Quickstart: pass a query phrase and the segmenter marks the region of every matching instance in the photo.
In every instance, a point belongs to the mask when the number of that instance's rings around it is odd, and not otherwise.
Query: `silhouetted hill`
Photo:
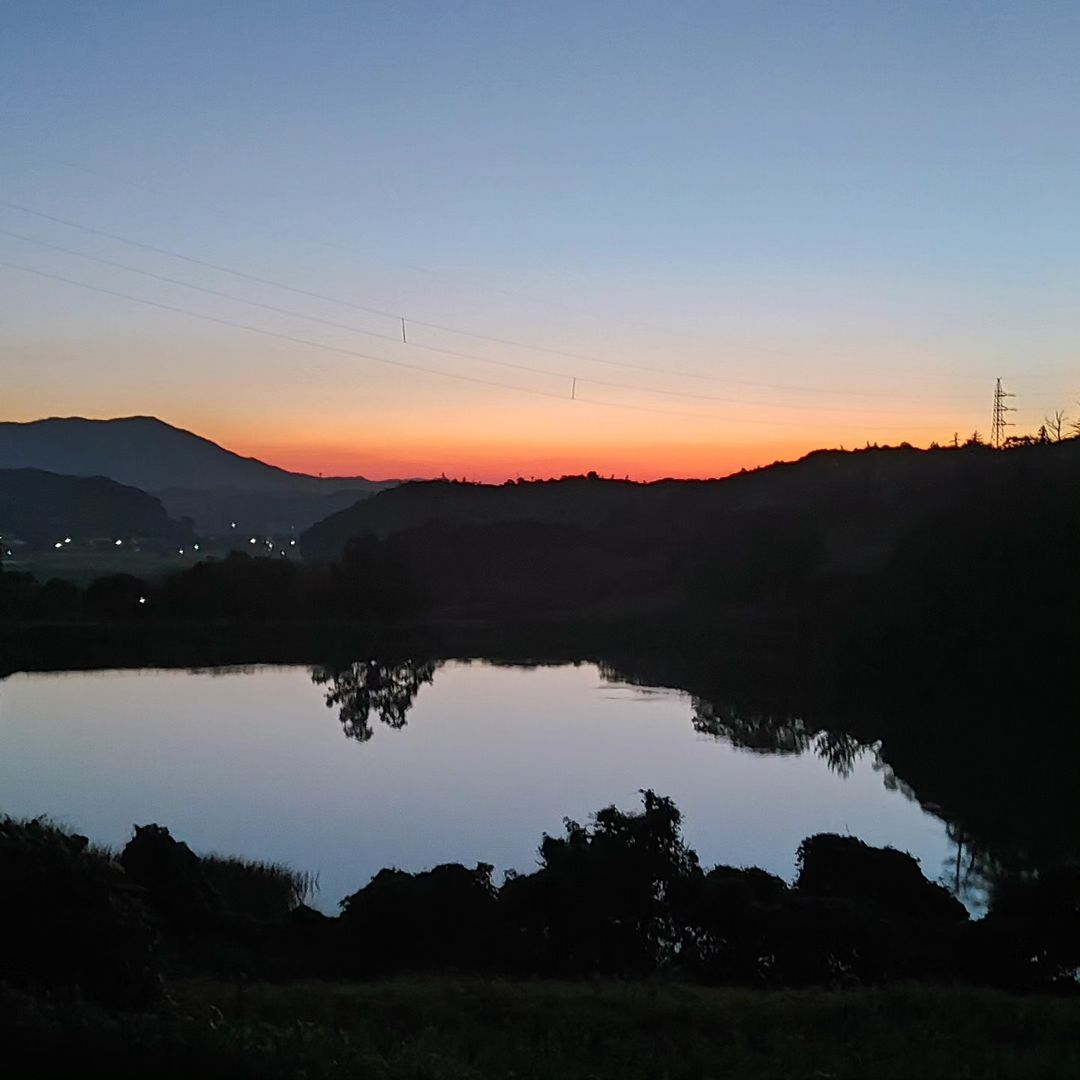
[[[667,480],[639,483],[578,476],[549,481],[509,483],[499,486],[442,481],[410,482],[341,511],[309,528],[303,538],[305,554],[334,558],[352,537],[368,534],[383,538],[420,529],[440,531],[483,528],[499,523],[526,522],[611,534],[662,545],[679,538],[699,541],[715,530],[769,534],[772,526],[793,525],[796,519],[821,537],[826,559],[880,563],[902,530],[918,517],[950,504],[957,496],[994,498],[1000,481],[1028,477],[1035,485],[1055,476],[1068,476],[1080,485],[1080,440],[1022,448],[1001,453],[982,447],[951,449],[878,448],[856,451],[820,450],[792,463],[782,463],[716,480]]]
[[[997,451],[983,446],[922,451],[907,447],[850,452],[818,451],[802,459],[718,480],[633,483],[588,477],[492,486],[450,482],[407,483],[313,525],[301,538],[305,557],[342,559],[356,579],[354,597],[361,606],[373,598],[379,582],[398,581],[400,595],[437,618],[513,621],[539,617],[627,616],[659,611],[702,613],[744,607],[805,612],[827,605],[840,611],[852,589],[872,580],[893,581],[912,574],[911,596],[932,573],[960,607],[1044,574],[1049,595],[1066,569],[1046,562],[1067,559],[1062,538],[1080,530],[1080,440]],[[967,580],[973,566],[985,575],[982,583]],[[1018,598],[1015,611],[1025,613],[1032,599]],[[959,592],[948,581],[965,580]],[[927,595],[927,610],[939,601]]]
[[[100,476],[88,477],[65,476],[34,469],[0,470],[0,535],[19,538],[33,545],[53,543],[66,537],[81,539],[124,537],[168,538],[189,535],[190,525],[170,519],[160,500],[144,492]]]
[[[214,532],[229,528],[229,521],[238,520],[240,529],[261,532],[301,529],[322,517],[397,481],[370,481],[363,477],[318,477],[295,473],[232,452],[205,438],[148,416],[111,419],[53,418],[25,423],[0,422],[0,467],[40,469],[67,475],[98,475],[157,494],[172,516],[191,516],[200,530]]]
[[[436,523],[448,526],[482,526],[511,521],[529,521],[552,524],[594,527],[615,513],[643,504],[660,485],[570,477],[561,480],[509,483],[500,486],[441,480],[412,482],[398,486],[392,499],[371,500],[369,506],[353,505],[316,524],[304,534],[305,549],[312,554],[337,556],[351,537],[369,533],[382,537]]]

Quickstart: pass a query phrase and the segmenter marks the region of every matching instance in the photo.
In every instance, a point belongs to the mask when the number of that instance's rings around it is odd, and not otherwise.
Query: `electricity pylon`
[[[1005,399],[1015,397],[1015,395],[1004,391],[1001,378],[997,378],[994,393],[993,416],[991,436],[991,445],[999,449],[1005,440],[1005,428],[1014,425],[1006,419],[1006,413],[1016,411],[1015,408],[1005,405]]]

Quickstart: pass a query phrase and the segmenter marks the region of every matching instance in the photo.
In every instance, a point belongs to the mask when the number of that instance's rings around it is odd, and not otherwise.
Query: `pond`
[[[787,754],[756,752],[711,731],[707,706],[676,690],[630,686],[592,663],[524,667],[461,660],[378,669],[374,661],[334,673],[302,666],[16,674],[0,681],[0,811],[17,816],[47,815],[105,844],[123,845],[135,824],[162,823],[199,853],[216,852],[284,862],[320,876],[319,907],[329,912],[385,865],[415,871],[442,862],[491,862],[498,872],[533,870],[542,832],[560,833],[564,816],[581,821],[606,804],[632,810],[643,787],[672,797],[684,814],[684,835],[705,864],[757,865],[792,880],[798,842],[815,832],[851,833],[874,845],[893,845],[918,857],[928,878],[948,880],[955,849],[943,822],[909,798],[871,748],[854,748],[839,757],[800,743]]]

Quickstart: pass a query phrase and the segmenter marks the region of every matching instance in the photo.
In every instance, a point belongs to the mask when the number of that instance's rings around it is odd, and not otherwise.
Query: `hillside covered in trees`
[[[927,581],[951,567],[963,575],[986,559],[1005,559],[1002,604],[1023,584],[1009,579],[1068,573],[1067,554],[1080,526],[1080,438],[998,452],[982,446],[921,451],[909,447],[817,452],[800,460],[718,480],[633,483],[590,476],[496,486],[440,481],[407,484],[335,514],[308,530],[302,539],[305,556],[359,566],[370,587],[394,573],[407,583],[409,602],[432,612],[525,619],[543,612],[573,613],[696,608],[721,604],[799,604],[807,593],[833,594],[843,583],[897,574],[909,560],[927,559]],[[1047,580],[1048,596],[1063,584]]]
[[[1,469],[0,474],[0,534],[10,543],[15,537],[32,547],[51,546],[68,538],[113,540],[118,537],[138,537],[165,540],[186,540],[192,533],[190,521],[172,520],[159,499],[138,489],[118,483],[103,476],[67,476],[31,469]]]

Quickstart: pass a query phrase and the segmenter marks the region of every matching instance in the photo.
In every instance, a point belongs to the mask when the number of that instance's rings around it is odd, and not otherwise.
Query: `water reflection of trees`
[[[665,667],[662,653],[648,667],[640,657],[635,665],[598,663],[603,678],[639,686],[676,687],[708,696],[692,697],[693,730],[748,752],[792,755],[812,753],[838,776],[848,777],[861,758],[879,774],[886,789],[898,792],[946,824],[954,852],[940,869],[942,880],[970,904],[986,896],[997,879],[1008,872],[1028,873],[1042,865],[1055,865],[1076,850],[1074,817],[1062,812],[1076,754],[1047,754],[1039,740],[1017,739],[1003,710],[988,711],[979,699],[958,710],[954,701],[925,699],[918,710],[893,704],[892,688],[856,714],[818,703],[800,707],[794,695],[781,691],[769,696],[716,684],[711,667]],[[431,682],[441,661],[383,659],[312,668],[312,681],[325,688],[326,706],[337,709],[345,736],[364,743],[371,738],[374,717],[393,728],[403,727],[421,685]],[[515,666],[543,651],[531,649],[495,658]],[[726,701],[768,702],[755,706],[717,704]]]
[[[800,716],[780,716],[762,711],[744,711],[732,705],[719,705],[696,697],[693,701],[692,723],[695,731],[726,741],[737,748],[759,753],[782,754],[801,754],[809,750],[825,761],[831,770],[844,777],[849,776],[857,759],[865,752],[876,748],[865,744],[846,731],[812,730]]]
[[[963,826],[947,818],[942,807],[934,803],[924,803],[910,785],[897,776],[892,767],[881,758],[881,742],[866,743],[844,730],[812,729],[801,716],[776,715],[762,710],[746,710],[694,698],[692,721],[695,731],[729,743],[736,748],[757,753],[793,755],[811,752],[826,763],[830,770],[845,778],[851,775],[857,759],[870,754],[872,767],[881,777],[886,790],[898,792],[944,821],[947,835],[955,849],[942,866],[941,882],[974,910],[984,908],[995,881],[1006,872],[989,849],[964,831]]]
[[[432,682],[438,664],[433,661],[418,661],[409,659],[393,662],[374,659],[354,662],[344,667],[314,667],[311,671],[312,682],[325,687],[325,703],[328,708],[337,708],[345,736],[361,742],[369,741],[373,733],[370,721],[372,713],[383,723],[396,730],[406,726],[408,713],[421,686]]]

